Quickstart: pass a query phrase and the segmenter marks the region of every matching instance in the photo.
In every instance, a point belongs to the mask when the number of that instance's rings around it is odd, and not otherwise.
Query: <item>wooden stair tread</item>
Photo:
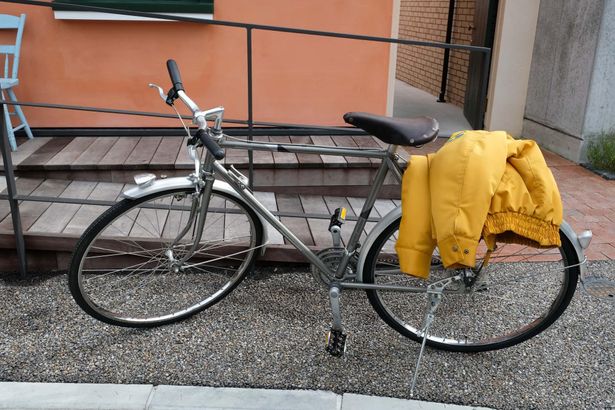
[[[31,251],[70,253],[83,231],[108,207],[100,205],[29,201],[22,201],[20,207],[25,240],[27,249]],[[347,207],[349,216],[359,214],[364,199],[355,197],[311,195],[279,194],[270,192],[256,191],[255,195],[270,211],[316,215],[323,215],[319,218],[308,218],[300,216],[280,216],[283,222],[312,249],[317,250],[332,246],[331,236],[328,231],[329,215],[339,206]],[[128,187],[121,183],[25,178],[17,178],[18,195],[43,196],[53,198],[116,201],[121,199],[119,194]],[[300,261],[304,258],[296,249],[287,243],[279,232],[269,226],[268,231],[269,244],[263,259],[277,261]],[[0,249],[14,249],[14,239],[12,222],[7,200],[0,200]],[[386,199],[377,200],[372,217],[379,217],[383,211],[397,206],[395,201]],[[348,220],[343,230],[343,239],[347,240],[354,226],[354,222]],[[372,227],[376,222],[369,222],[367,226]],[[236,226],[222,229],[237,229]]]

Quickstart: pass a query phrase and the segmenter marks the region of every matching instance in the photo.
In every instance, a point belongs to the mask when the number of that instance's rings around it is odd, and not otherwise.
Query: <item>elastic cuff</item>
[[[430,269],[431,265],[432,253],[426,253],[407,248],[396,246],[396,250],[398,255],[401,271],[407,274],[421,278],[426,279],[429,277]]]
[[[559,232],[559,225],[547,220],[515,212],[503,212],[488,215],[483,228],[483,236],[488,237],[488,236],[497,235],[499,240],[500,239],[514,243],[528,244],[527,238],[541,246],[561,246],[561,242]],[[519,237],[514,238],[513,232]]]

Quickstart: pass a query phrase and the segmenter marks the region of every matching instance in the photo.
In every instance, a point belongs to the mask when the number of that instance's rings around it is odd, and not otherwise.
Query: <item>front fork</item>
[[[173,241],[169,249],[167,250],[166,255],[175,270],[178,270],[187,260],[191,258],[196,251],[200,243],[203,233],[210,201],[211,195],[213,191],[214,181],[213,165],[214,159],[212,155],[207,152],[202,168],[197,165],[195,165],[195,174],[192,175],[196,180],[196,191],[194,195],[191,207],[190,215],[186,225]],[[196,219],[196,231],[192,240],[192,244],[190,248],[180,260],[176,260],[172,250],[176,244],[178,244],[191,229],[194,225],[195,217]],[[191,149],[191,156],[196,155]],[[198,160],[194,157],[196,164],[198,164]]]

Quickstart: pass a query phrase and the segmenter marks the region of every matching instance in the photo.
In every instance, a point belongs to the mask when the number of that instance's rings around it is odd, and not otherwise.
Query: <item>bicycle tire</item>
[[[202,237],[194,254],[182,264],[178,263],[194,241],[195,223],[189,224],[189,211],[195,190],[183,188],[156,193],[137,199],[124,199],[108,209],[95,220],[80,238],[73,254],[69,270],[69,288],[76,303],[87,313],[97,319],[110,324],[127,327],[155,327],[183,320],[210,307],[224,298],[240,283],[251,269],[262,245],[263,227],[255,212],[241,200],[214,188],[212,194]],[[171,247],[171,243],[183,229],[188,229],[182,240]]]
[[[546,329],[564,312],[574,294],[579,274],[578,257],[570,240],[560,229],[561,248],[541,249],[505,244],[501,244],[492,255],[484,273],[487,283],[471,294],[444,294],[440,305],[435,312],[435,319],[428,334],[427,345],[442,350],[462,352],[479,352],[506,348],[530,339]],[[400,217],[385,228],[368,251],[363,272],[364,283],[393,284],[422,287],[451,275],[452,270],[446,270],[440,265],[433,262],[429,280],[416,278],[400,272],[394,246],[400,222]],[[391,327],[404,336],[418,342],[422,341],[421,331],[427,307],[427,293],[412,293],[377,290],[366,290],[370,303],[381,318]],[[502,253],[507,248],[513,253]],[[560,275],[549,274],[556,270]]]

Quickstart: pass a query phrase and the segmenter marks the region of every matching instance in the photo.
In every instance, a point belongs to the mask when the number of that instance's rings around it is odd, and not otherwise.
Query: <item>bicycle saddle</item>
[[[406,119],[389,117],[360,112],[349,112],[344,115],[345,122],[362,129],[378,138],[384,142],[390,144],[405,146],[421,146],[436,139],[439,129],[439,123],[434,119],[426,116]]]

